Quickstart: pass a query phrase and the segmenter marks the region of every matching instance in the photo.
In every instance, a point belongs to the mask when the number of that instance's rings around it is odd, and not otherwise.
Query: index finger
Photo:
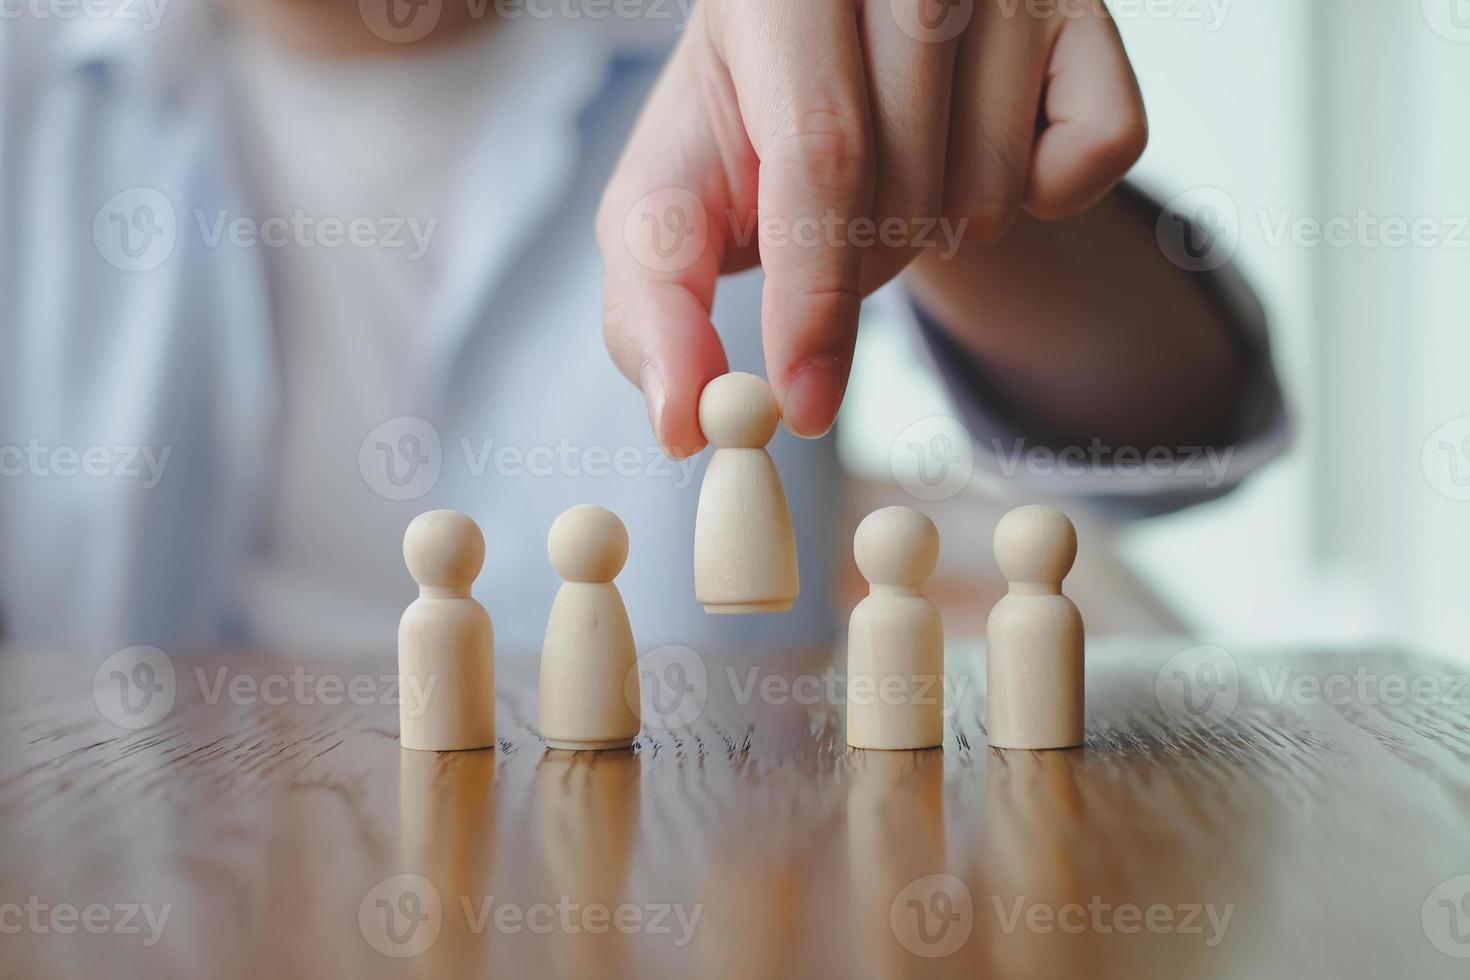
[[[845,388],[854,346],[861,295],[862,251],[850,242],[852,219],[869,216],[873,192],[873,137],[855,6],[842,0],[777,1],[726,6],[724,27],[716,36],[735,88],[746,131],[759,162],[758,199],[760,257],[765,273],[762,326],[768,376],[790,431],[814,438],[830,430]]]

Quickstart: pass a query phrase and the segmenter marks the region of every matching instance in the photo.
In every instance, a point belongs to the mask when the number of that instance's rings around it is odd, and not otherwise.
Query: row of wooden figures
[[[994,534],[995,557],[1010,586],[990,614],[987,630],[987,729],[991,746],[1026,750],[1080,746],[1083,732],[1083,627],[1079,613],[1059,588],[1076,555],[1076,531],[1063,513],[1046,506],[1026,506],[1004,515]],[[553,749],[602,750],[630,746],[641,726],[635,642],[622,599],[613,581],[628,557],[628,534],[616,514],[584,504],[564,512],[551,527],[547,546],[552,564],[564,581],[551,608],[540,664],[539,731]],[[910,690],[927,696],[851,699],[847,709],[847,741],[856,748],[901,750],[937,747],[943,742],[943,699],[926,693],[943,690],[943,629],[938,611],[921,590],[938,562],[939,535],[930,518],[908,507],[885,507],[866,516],[854,538],[854,557],[871,590],[852,612],[848,634],[848,690]],[[401,745],[412,750],[457,750],[489,747],[495,742],[493,632],[489,614],[470,594],[486,553],[482,533],[470,517],[441,509],[417,516],[405,532],[404,557],[421,591],[402,617],[399,634],[399,668],[405,688],[426,694],[401,701]]]
[[[780,479],[766,448],[779,423],[779,409],[767,381],[751,374],[730,373],[711,380],[701,394],[698,412],[702,432],[715,449],[701,486],[695,525],[694,582],[696,597],[711,614],[758,614],[789,610],[798,593],[798,565],[791,517]],[[1011,588],[990,615],[987,693],[990,745],[1048,749],[1081,743],[1083,698],[1083,633],[1080,615],[1059,588],[1076,555],[1076,532],[1066,517],[1052,508],[1031,506],[1008,513],[996,530],[996,556]],[[640,701],[633,636],[615,580],[627,557],[628,535],[619,518],[602,508],[579,505],[562,514],[551,528],[548,545],[552,564],[564,580],[550,614],[540,665],[540,725],[542,736],[554,749],[604,749],[629,745],[640,729]],[[942,701],[916,693],[943,689],[943,631],[938,611],[920,591],[938,562],[939,536],[930,519],[907,507],[890,507],[870,514],[859,526],[853,546],[858,567],[871,584],[870,594],[853,610],[848,639],[849,683],[885,684],[884,691],[913,689],[912,698],[870,698],[877,703],[848,706],[848,742],[862,748],[917,749],[942,744]],[[404,555],[422,593],[403,616],[399,638],[400,671],[428,696],[401,709],[402,742],[408,748],[460,750],[493,744],[493,633],[489,616],[469,595],[484,558],[484,538],[471,519],[451,511],[434,511],[414,519],[405,536]]]

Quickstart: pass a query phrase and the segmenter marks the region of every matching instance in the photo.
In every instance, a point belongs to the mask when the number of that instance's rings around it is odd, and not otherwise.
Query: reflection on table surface
[[[1470,805],[1470,714],[1444,665],[1375,651],[1229,653],[1208,678],[1228,705],[1192,722],[1162,687],[1180,673],[1182,642],[1115,643],[1090,652],[1087,747],[1062,753],[1001,752],[985,745],[983,651],[959,640],[948,650],[947,739],[942,752],[850,752],[844,742],[840,659],[828,652],[704,655],[683,676],[702,701],[687,727],[645,730],[631,751],[578,754],[547,750],[535,733],[535,658],[501,657],[495,750],[436,754],[399,749],[396,709],[370,681],[348,696],[355,678],[392,677],[392,662],[309,661],[268,653],[171,657],[176,701],[156,724],[130,731],[106,721],[78,659],[0,653],[0,918],[5,966],[18,975],[199,975],[916,976],[1457,976],[1470,943],[1470,882],[1463,856]],[[1310,698],[1310,679],[1359,673],[1440,682],[1435,697]],[[267,704],[266,677],[306,675],[299,692]]]

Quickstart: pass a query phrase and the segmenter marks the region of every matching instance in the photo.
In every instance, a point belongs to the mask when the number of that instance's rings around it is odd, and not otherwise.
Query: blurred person
[[[979,3],[959,31],[888,0],[704,0],[682,24],[585,22],[573,7],[550,19],[473,2],[173,0],[155,19],[13,17],[0,22],[0,616],[6,643],[99,650],[133,643],[385,650],[414,588],[401,562],[401,532],[414,514],[441,505],[470,513],[487,534],[487,564],[475,591],[493,614],[501,650],[536,649],[557,580],[545,557],[545,531],[566,506],[592,501],[618,512],[631,532],[630,560],[619,579],[640,644],[813,643],[830,637],[839,473],[830,440],[803,442],[784,432],[771,444],[791,505],[801,559],[801,599],[781,617],[707,617],[692,595],[692,531],[702,461],[695,405],[704,382],[730,368],[769,376],[791,433],[823,436],[842,402],[863,296],[907,318],[970,428],[983,466],[1001,445],[1223,447],[1236,451],[1224,482],[1118,474],[1036,487],[1138,515],[1169,510],[1229,489],[1279,445],[1283,417],[1259,308],[1230,267],[1196,274],[1168,262],[1155,240],[1156,206],[1119,182],[1145,146],[1144,107],[1116,29],[1091,3],[1042,18]],[[640,259],[636,223],[669,196],[696,206],[701,248],[674,268]],[[923,232],[896,242],[857,243],[861,218]],[[838,231],[812,245],[778,233],[806,222]]]

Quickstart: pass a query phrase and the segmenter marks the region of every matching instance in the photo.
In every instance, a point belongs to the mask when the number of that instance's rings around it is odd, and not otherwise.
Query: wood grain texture
[[[394,703],[351,703],[389,696],[393,662],[299,661],[275,654],[171,656],[178,694],[170,713],[151,728],[128,732],[103,718],[91,686],[99,660],[0,654],[0,971],[18,977],[624,976],[1465,977],[1469,955],[1470,875],[1470,708],[1461,670],[1381,651],[1258,653],[1170,661],[1186,644],[1110,645],[1089,655],[1086,747],[1068,752],[1000,752],[985,743],[982,653],[973,645],[950,645],[950,710],[942,752],[851,752],[826,682],[841,675],[824,653],[648,661],[704,707],[685,729],[646,728],[631,751],[577,754],[547,751],[534,731],[536,660],[500,655],[496,750],[437,754],[400,750]],[[91,934],[56,910],[105,905],[106,926]],[[1190,716],[1169,688],[1181,671],[1200,680]],[[141,911],[119,930],[128,905],[169,913],[155,937]]]

